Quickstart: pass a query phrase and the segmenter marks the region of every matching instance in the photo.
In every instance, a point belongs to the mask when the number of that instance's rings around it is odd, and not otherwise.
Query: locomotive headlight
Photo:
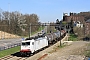
[[[28,49],[23,49],[19,52],[30,52],[32,50]]]

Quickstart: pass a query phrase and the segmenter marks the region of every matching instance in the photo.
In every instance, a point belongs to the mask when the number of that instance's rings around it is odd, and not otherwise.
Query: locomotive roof
[[[38,36],[27,38],[24,40],[30,40],[34,39],[35,40],[42,37],[45,37],[45,35],[40,35],[42,36]]]

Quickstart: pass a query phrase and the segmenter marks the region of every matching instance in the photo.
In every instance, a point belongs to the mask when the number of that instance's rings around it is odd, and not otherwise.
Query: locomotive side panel
[[[48,46],[48,42],[47,38],[43,37],[44,38],[40,38],[36,40],[35,41],[35,51],[36,51],[47,46]]]

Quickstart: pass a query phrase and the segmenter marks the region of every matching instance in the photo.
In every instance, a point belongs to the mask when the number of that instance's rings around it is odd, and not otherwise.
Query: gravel
[[[43,59],[44,60],[84,60],[85,58],[86,57],[82,54],[83,52],[86,48],[86,44],[90,42],[80,41],[75,41],[73,42],[72,43],[72,44],[63,48],[59,49],[55,52],[53,52],[53,53],[48,55],[48,56]]]

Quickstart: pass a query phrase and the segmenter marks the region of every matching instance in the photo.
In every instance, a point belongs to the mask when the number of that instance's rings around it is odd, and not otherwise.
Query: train
[[[49,46],[49,45],[54,43],[58,41],[59,39],[60,41],[60,38],[65,36],[66,34],[65,30],[61,30],[61,32],[59,31],[57,31],[53,33],[44,34],[33,37],[29,38],[26,38],[26,39],[22,41],[21,46],[20,54],[23,55],[29,55],[29,57],[32,53],[33,54],[39,50]]]

